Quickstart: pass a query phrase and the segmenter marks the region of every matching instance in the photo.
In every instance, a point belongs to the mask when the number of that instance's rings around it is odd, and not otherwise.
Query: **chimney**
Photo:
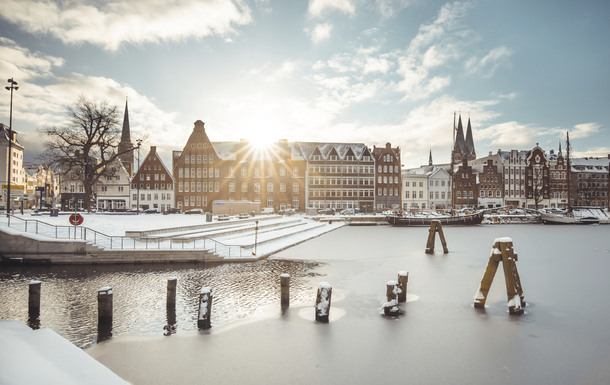
[[[489,156],[492,156],[492,151],[489,151]]]
[[[204,125],[205,123],[200,120],[197,120],[194,124],[194,130],[200,130],[205,131]]]
[[[156,146],[150,146],[150,152],[152,153],[156,153]]]
[[[386,149],[391,149],[391,143],[389,142],[387,143],[386,144]]]

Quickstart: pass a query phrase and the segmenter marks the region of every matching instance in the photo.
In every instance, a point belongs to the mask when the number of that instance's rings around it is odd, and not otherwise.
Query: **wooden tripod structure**
[[[434,219],[431,223],[425,253],[428,254],[433,254],[435,246],[435,236],[438,231],[439,237],[441,241],[443,247],[444,253],[449,253],[445,239],[440,221]]]
[[[504,273],[506,284],[509,310],[510,314],[523,314],[525,305],[522,287],[516,265],[518,257],[514,252],[513,242],[511,238],[497,238],[494,243],[490,257],[483,277],[481,281],[480,286],[474,298],[474,308],[484,308],[488,293],[499,264],[501,261],[503,264]]]

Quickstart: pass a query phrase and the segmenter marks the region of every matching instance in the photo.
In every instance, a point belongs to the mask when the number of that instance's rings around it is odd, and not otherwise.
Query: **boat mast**
[[[570,153],[569,132],[566,133],[567,137],[566,147],[567,151],[567,172],[568,200],[568,213],[572,212],[571,207],[571,170]]]
[[[454,176],[454,162],[455,140],[455,136],[456,128],[455,121],[456,117],[456,113],[454,110],[454,120],[452,130],[452,141],[451,158],[450,165],[451,187],[451,210],[453,210],[454,206],[454,195],[455,191]]]

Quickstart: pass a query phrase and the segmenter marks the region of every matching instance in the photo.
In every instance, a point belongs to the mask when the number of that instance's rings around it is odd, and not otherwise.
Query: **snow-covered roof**
[[[262,148],[257,148],[253,145],[247,142],[226,141],[228,142],[210,142],[219,158],[223,160],[230,160],[242,162],[246,162],[250,160],[273,160],[282,161],[287,154],[291,160],[305,160],[295,142],[281,142],[273,143],[266,147]]]
[[[326,158],[334,148],[340,158],[344,158],[347,153],[351,149],[357,159],[360,159],[366,151],[370,154],[366,145],[362,143],[335,143],[313,142],[296,142],[296,143],[305,159],[309,159],[317,147],[324,158]]]
[[[581,172],[604,173],[608,173],[610,165],[610,159],[606,158],[574,158],[570,160],[573,172]]]

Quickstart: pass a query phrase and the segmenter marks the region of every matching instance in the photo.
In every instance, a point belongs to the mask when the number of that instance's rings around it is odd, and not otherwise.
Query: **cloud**
[[[512,51],[503,46],[492,49],[486,56],[480,59],[473,57],[467,60],[464,66],[467,75],[488,78],[492,76],[496,70],[498,68],[503,65],[507,65],[507,59],[512,55]]]
[[[111,51],[117,50],[123,43],[137,44],[170,41],[180,41],[190,37],[201,38],[209,36],[224,36],[237,34],[234,26],[249,24],[252,20],[250,8],[241,0],[211,0],[207,1],[185,0],[134,0],[119,2],[83,2],[40,0],[5,0],[0,8],[0,15],[8,22],[15,24],[25,31],[34,34],[49,34],[68,44],[90,43]]]
[[[0,72],[8,76],[21,80],[31,79],[50,75],[53,68],[64,66],[64,59],[43,54],[39,52],[31,52],[28,48],[19,47],[14,41],[7,38],[0,37]]]
[[[477,139],[491,139],[490,147],[507,150],[514,149],[532,148],[536,142],[536,138],[548,133],[548,129],[529,124],[524,124],[512,121],[495,124],[477,132]]]
[[[285,60],[280,68],[273,70],[270,69],[271,62],[267,62],[266,64],[259,68],[255,68],[248,71],[248,74],[258,76],[262,79],[267,82],[272,82],[281,79],[290,78],[296,69],[300,66],[301,62],[297,61]]]
[[[381,58],[367,57],[366,62],[364,66],[363,73],[365,74],[377,72],[383,73],[387,73],[390,68],[390,63],[386,58]]]
[[[571,157],[573,156],[577,158],[589,157],[598,158],[604,158],[608,159],[608,155],[610,154],[610,147],[595,147],[588,149],[585,151],[576,151],[572,153],[571,152]]]
[[[469,32],[461,28],[458,21],[465,15],[470,3],[457,3],[447,4],[441,8],[435,21],[429,24],[421,25],[417,34],[411,41],[406,51],[398,59],[398,68],[397,72],[403,79],[396,84],[396,89],[405,94],[403,101],[426,99],[431,95],[447,87],[451,82],[451,77],[447,75],[431,75],[432,70],[447,64],[451,60],[457,60],[461,55],[461,48]]]
[[[335,10],[352,15],[356,14],[355,13],[355,8],[350,0],[309,0],[308,13],[313,17],[321,17],[323,13],[330,11],[335,11]]]
[[[579,124],[574,126],[574,129],[570,133],[571,138],[575,139],[588,137],[598,132],[599,132],[600,125],[596,123],[585,123]]]
[[[416,2],[416,0],[376,0],[376,6],[381,15],[385,18],[390,18],[403,9],[407,7]]]
[[[321,24],[317,24],[313,30],[306,28],[304,31],[309,34],[311,38],[314,43],[318,43],[322,41],[330,38],[330,34],[333,27],[331,23],[325,23]]]

